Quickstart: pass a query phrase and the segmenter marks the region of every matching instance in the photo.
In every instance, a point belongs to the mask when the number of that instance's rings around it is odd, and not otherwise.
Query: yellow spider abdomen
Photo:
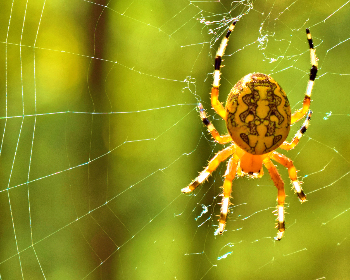
[[[229,133],[236,144],[241,148],[247,152],[254,155],[261,155],[272,151],[278,148],[284,141],[287,137],[290,129],[291,121],[291,109],[286,94],[276,81],[267,75],[259,73],[253,73],[245,76],[232,88],[226,103],[226,111],[227,115],[226,124]]]

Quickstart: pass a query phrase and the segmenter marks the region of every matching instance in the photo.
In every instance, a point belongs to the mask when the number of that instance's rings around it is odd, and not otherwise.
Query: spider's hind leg
[[[291,118],[291,122],[292,124],[300,120],[308,111],[311,101],[311,95],[314,84],[314,83],[318,69],[318,65],[317,58],[313,43],[312,37],[310,32],[309,29],[306,29],[307,39],[309,44],[310,54],[311,67],[310,71],[309,80],[303,102],[303,107],[292,114]]]
[[[219,47],[216,54],[214,65],[215,69],[214,73],[214,77],[213,86],[211,92],[211,103],[213,108],[219,116],[220,115],[225,121],[226,119],[226,111],[225,109],[218,99],[220,82],[220,77],[221,73],[220,70],[221,66],[222,58],[225,52],[228,42],[230,36],[234,29],[237,22],[237,20],[234,20],[230,26],[227,32],[225,38],[224,36]]]
[[[280,148],[284,149],[285,150],[290,150],[294,148],[299,142],[300,139],[307,130],[308,128],[312,113],[312,112],[313,111],[309,110],[306,116],[306,118],[302,126],[295,135],[291,142],[284,141],[281,145]]]
[[[214,126],[210,121],[207,116],[203,107],[201,103],[199,103],[198,106],[200,112],[200,116],[202,120],[202,122],[206,125],[208,130],[211,134],[215,141],[221,144],[225,144],[232,141],[232,139],[230,135],[228,134],[221,136]]]

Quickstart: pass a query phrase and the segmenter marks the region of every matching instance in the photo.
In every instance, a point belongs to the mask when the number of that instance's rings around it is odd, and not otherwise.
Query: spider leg
[[[306,29],[306,32],[310,50],[310,58],[312,67],[311,67],[309,79],[305,96],[303,102],[303,107],[292,114],[291,118],[291,122],[292,124],[300,120],[308,111],[311,101],[311,96],[312,90],[318,69],[317,66],[318,66],[316,54],[313,44],[313,41],[309,29]]]
[[[230,158],[230,159],[228,163],[226,172],[225,173],[225,180],[223,186],[223,195],[220,214],[219,223],[219,225],[216,231],[215,230],[215,235],[222,234],[225,228],[227,216],[229,211],[228,206],[229,208],[232,188],[232,182],[236,175],[237,167],[239,159],[236,155],[235,155]]]
[[[275,236],[275,240],[281,240],[282,237],[285,230],[284,210],[285,194],[284,183],[276,167],[268,157],[263,161],[263,162],[267,169],[274,183],[278,190],[277,203],[277,219],[278,225],[277,223],[278,232],[276,238]]]
[[[189,193],[193,191],[194,190],[209,177],[212,172],[216,170],[216,169],[222,161],[225,161],[234,151],[234,147],[232,144],[231,146],[224,149],[218,152],[209,162],[207,166],[199,175],[196,179],[192,181],[192,183],[188,186],[182,189],[182,193]]]
[[[230,26],[226,35],[222,40],[215,57],[215,66],[214,77],[213,86],[211,92],[211,103],[213,108],[219,116],[220,115],[225,121],[226,119],[226,110],[218,99],[219,91],[220,72],[222,57],[224,55],[228,42],[229,37],[232,32],[234,29],[237,22],[237,20],[235,20]]]
[[[203,108],[202,104],[199,103],[198,105],[200,112],[200,116],[202,120],[203,123],[207,126],[208,130],[216,141],[221,144],[225,144],[232,141],[232,139],[230,135],[229,134],[222,136],[219,133],[215,128],[213,124],[211,123],[207,117],[204,109]]]
[[[297,171],[293,163],[293,161],[284,155],[274,151],[271,156],[272,159],[281,164],[288,169],[289,176],[292,181],[293,186],[295,191],[297,194],[300,201],[301,202],[305,202],[306,200],[306,196],[303,191],[298,180],[297,179]]]
[[[285,150],[290,150],[294,148],[299,142],[300,139],[306,131],[309,125],[309,122],[311,118],[312,111],[310,109],[302,126],[295,135],[291,142],[290,143],[286,141],[283,142],[280,147],[281,148]]]

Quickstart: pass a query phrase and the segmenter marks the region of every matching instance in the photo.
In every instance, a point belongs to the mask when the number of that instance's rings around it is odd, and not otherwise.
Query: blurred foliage
[[[0,110],[2,138],[1,151],[1,184],[0,271],[1,279],[272,279],[350,279],[348,255],[349,247],[348,191],[349,175],[349,98],[347,84],[349,77],[349,4],[345,1],[226,1],[216,2],[174,1],[33,1],[15,0],[3,2],[0,19],[0,81],[1,87]],[[295,162],[309,202],[301,205],[291,190],[287,171],[279,166],[287,191],[287,231],[282,242],[274,242],[274,215],[276,191],[267,173],[259,180],[237,179],[234,183],[231,213],[225,234],[219,237],[213,236],[220,207],[220,188],[225,170],[224,163],[203,186],[191,196],[182,195],[179,190],[190,182],[222,146],[214,143],[201,123],[196,107],[197,102],[202,102],[217,128],[224,134],[225,124],[210,108],[210,90],[215,52],[230,20],[248,10],[248,3],[253,8],[241,19],[232,35],[223,64],[220,97],[224,101],[231,87],[247,73],[260,72],[272,75],[286,91],[293,109],[301,107],[308,78],[310,61],[305,28],[310,27],[318,53],[320,70],[314,88],[311,107],[314,112],[310,128],[296,149],[284,153]],[[301,123],[291,128],[291,138]]]

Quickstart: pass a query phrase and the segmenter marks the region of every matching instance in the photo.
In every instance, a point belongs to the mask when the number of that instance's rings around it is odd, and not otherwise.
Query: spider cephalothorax
[[[306,201],[306,197],[297,178],[297,172],[292,160],[274,150],[278,148],[289,150],[295,147],[308,127],[312,112],[309,110],[311,94],[317,71],[317,59],[309,29],[306,30],[310,51],[311,65],[310,76],[303,103],[303,107],[292,114],[286,94],[277,82],[268,75],[257,73],[249,74],[242,78],[232,89],[228,97],[225,109],[218,100],[221,62],[227,45],[228,39],[234,28],[237,21],[233,21],[226,35],[223,39],[216,55],[213,87],[211,91],[211,104],[216,113],[225,120],[228,131],[228,135],[220,135],[208,118],[201,104],[198,106],[202,120],[215,140],[221,144],[231,143],[230,146],[218,152],[209,162],[207,166],[190,185],[182,189],[182,193],[190,193],[204,181],[208,178],[211,173],[218,167],[220,163],[230,157],[227,166],[223,188],[222,203],[218,228],[214,234],[223,234],[229,209],[232,186],[232,182],[236,175],[257,178],[263,176],[263,165],[266,167],[278,191],[277,200],[277,225],[278,231],[276,240],[281,240],[285,229],[284,214],[285,193],[284,183],[271,159],[281,164],[287,168],[293,187],[301,202]],[[291,125],[306,115],[306,119],[300,130],[296,134],[290,143],[286,141]]]

